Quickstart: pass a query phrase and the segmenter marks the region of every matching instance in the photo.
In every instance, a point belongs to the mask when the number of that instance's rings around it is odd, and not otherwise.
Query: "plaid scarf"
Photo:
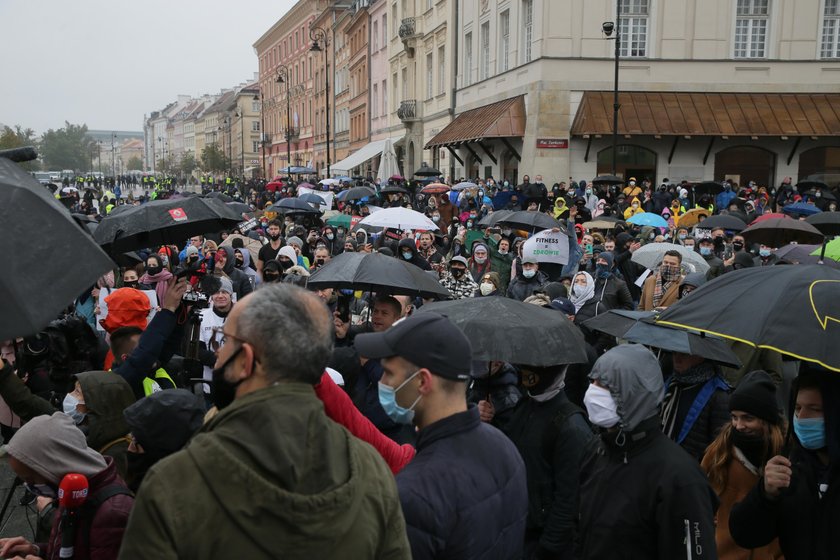
[[[654,307],[658,307],[665,294],[674,282],[679,280],[680,276],[678,268],[674,269],[668,266],[662,266],[656,277],[652,302]]]

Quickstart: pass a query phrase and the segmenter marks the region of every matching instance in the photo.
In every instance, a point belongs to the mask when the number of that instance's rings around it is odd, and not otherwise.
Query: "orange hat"
[[[121,327],[134,326],[145,329],[147,325],[147,321],[150,310],[150,303],[148,297],[139,290],[132,288],[121,288],[113,292],[105,298],[108,309],[108,315],[99,322],[105,330],[110,333]]]

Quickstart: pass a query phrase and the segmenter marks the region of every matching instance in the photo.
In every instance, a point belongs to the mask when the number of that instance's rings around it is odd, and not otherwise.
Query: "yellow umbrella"
[[[680,227],[692,227],[696,225],[701,221],[701,217],[704,219],[709,217],[710,213],[707,209],[699,208],[695,208],[686,212],[677,218],[674,218],[677,226]]]

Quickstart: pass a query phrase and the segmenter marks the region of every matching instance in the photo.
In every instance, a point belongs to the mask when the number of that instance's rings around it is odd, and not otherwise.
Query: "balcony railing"
[[[401,40],[406,40],[406,39],[415,35],[416,31],[416,21],[414,17],[402,19],[399,29],[398,33]]]
[[[405,100],[401,102],[400,106],[397,111],[398,118],[402,121],[406,122],[413,121],[417,119],[417,104],[416,100]]]
[[[285,135],[286,141],[293,141],[300,137],[300,129],[297,127],[286,128]]]

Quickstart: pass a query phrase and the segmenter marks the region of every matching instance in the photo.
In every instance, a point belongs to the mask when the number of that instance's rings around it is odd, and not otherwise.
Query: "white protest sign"
[[[108,314],[108,307],[105,298],[115,291],[115,289],[109,290],[105,288],[101,288],[99,294],[99,303],[98,301],[99,312],[96,316],[96,328],[101,331],[105,329],[100,325],[100,320],[105,319]],[[148,317],[148,321],[151,321],[155,314],[158,306],[157,293],[153,290],[139,290],[148,297],[150,304],[150,311]]]
[[[569,238],[567,233],[562,231],[555,233],[548,229],[537,233],[527,240],[524,244],[522,251],[523,257],[534,256],[538,262],[553,263],[564,265],[568,263],[569,257]]]

